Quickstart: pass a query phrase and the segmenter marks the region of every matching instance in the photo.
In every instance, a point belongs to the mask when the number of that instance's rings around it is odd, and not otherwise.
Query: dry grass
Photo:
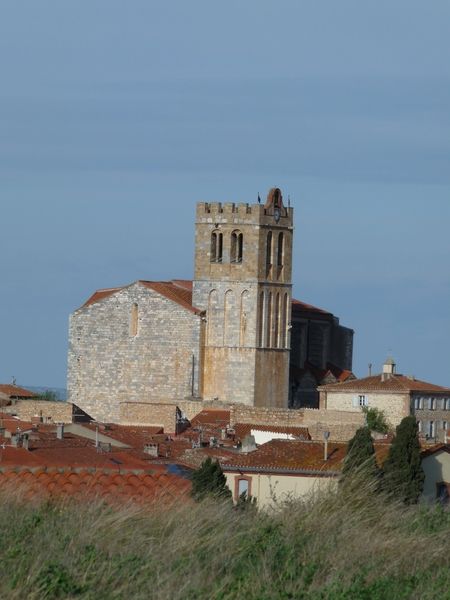
[[[407,507],[389,502],[382,496],[374,494],[369,484],[356,482],[345,490],[330,491],[301,502],[289,502],[270,514],[247,510],[235,510],[230,505],[212,502],[163,505],[147,510],[130,505],[116,510],[96,502],[90,505],[34,503],[25,503],[18,493],[1,493],[0,530],[0,598],[42,600],[47,598],[205,599],[227,600],[242,597],[258,600],[278,598],[333,599],[447,598],[450,587],[449,559],[447,549],[450,526],[449,514],[439,508]]]

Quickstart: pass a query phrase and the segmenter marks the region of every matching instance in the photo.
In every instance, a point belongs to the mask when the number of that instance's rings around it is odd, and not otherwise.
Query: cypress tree
[[[196,500],[200,501],[208,496],[212,496],[218,498],[226,499],[231,497],[231,492],[228,488],[226,482],[226,478],[218,462],[209,457],[202,463],[201,467],[194,472],[192,478],[192,495]]]
[[[354,436],[349,442],[342,472],[344,479],[350,475],[355,474],[366,474],[375,477],[378,475],[378,468],[376,462],[375,451],[370,430],[367,426],[357,430]]]
[[[388,456],[383,466],[383,488],[388,494],[401,500],[407,504],[417,503],[421,492],[422,494],[425,475],[421,463],[420,447],[418,439],[418,425],[414,416],[408,416],[403,419],[396,429],[396,434],[391,445]]]

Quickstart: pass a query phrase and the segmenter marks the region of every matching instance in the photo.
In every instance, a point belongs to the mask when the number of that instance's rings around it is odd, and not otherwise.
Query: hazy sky
[[[295,205],[294,296],[334,312],[344,324],[355,329],[354,372],[364,376],[369,361],[378,369],[389,351],[395,356],[400,371],[450,387],[450,2],[399,0],[194,1],[0,0],[0,382],[16,381],[27,385],[65,386],[68,315],[96,289],[142,280],[192,277],[195,202],[202,201],[254,202],[276,184]]]

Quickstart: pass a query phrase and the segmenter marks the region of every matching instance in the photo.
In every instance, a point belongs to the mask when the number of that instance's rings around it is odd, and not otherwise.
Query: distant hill
[[[34,386],[24,385],[20,386],[39,394],[44,393],[48,391],[54,392],[56,395],[58,400],[63,401],[67,401],[67,390],[64,388],[49,387],[41,386]]]

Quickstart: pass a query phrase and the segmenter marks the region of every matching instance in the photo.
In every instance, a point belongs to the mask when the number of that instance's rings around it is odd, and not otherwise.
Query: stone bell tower
[[[195,275],[193,291],[193,305],[205,311],[207,320],[204,344],[203,398],[209,400],[217,398],[223,402],[240,402],[248,405],[272,407],[288,407],[292,257],[293,209],[284,205],[279,188],[271,188],[265,204],[198,203],[196,218]]]

